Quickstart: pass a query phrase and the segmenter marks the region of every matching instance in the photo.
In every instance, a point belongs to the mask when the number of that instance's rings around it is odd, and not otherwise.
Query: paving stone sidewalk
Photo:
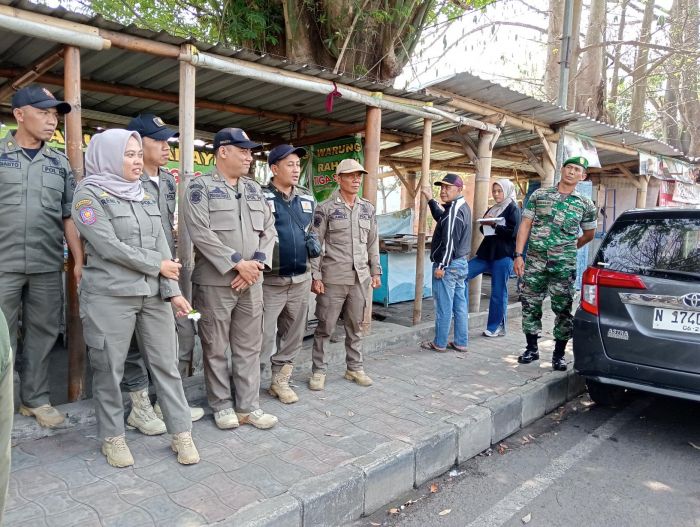
[[[6,513],[6,526],[188,526],[216,524],[240,527],[271,525],[295,526],[340,525],[372,511],[406,491],[474,455],[561,404],[581,390],[581,381],[570,373],[551,372],[551,335],[542,337],[542,361],[531,365],[518,365],[516,358],[523,344],[519,318],[511,317],[507,336],[493,339],[482,337],[479,330],[470,331],[469,353],[421,351],[415,344],[395,347],[366,358],[365,368],[376,384],[365,389],[343,379],[342,365],[331,367],[324,392],[311,392],[306,386],[307,370],[296,370],[293,380],[301,402],[285,406],[262,391],[261,407],[279,417],[280,425],[266,432],[246,426],[230,431],[217,430],[210,413],[194,425],[193,434],[202,459],[198,465],[180,466],[169,448],[169,436],[148,437],[129,431],[126,437],[137,464],[124,470],[110,467],[100,453],[94,423],[40,439],[20,439],[12,450],[12,473]],[[309,342],[302,353],[309,354]]]

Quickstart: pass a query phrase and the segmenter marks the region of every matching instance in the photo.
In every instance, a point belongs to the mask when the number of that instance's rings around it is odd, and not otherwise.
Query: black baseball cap
[[[261,144],[251,141],[245,132],[239,128],[224,128],[215,134],[213,145],[215,152],[221,146],[225,146],[230,145],[245,149],[253,149],[262,146]]]
[[[180,136],[177,130],[167,127],[160,117],[153,114],[140,114],[131,120],[127,126],[127,130],[138,132],[142,137],[147,137],[159,141],[166,141],[171,138]]]
[[[434,183],[435,186],[448,185],[452,185],[462,189],[463,185],[463,181],[459,175],[451,173],[447,173],[442,180]]]
[[[28,105],[38,109],[55,108],[59,114],[68,114],[72,109],[70,104],[64,101],[57,100],[53,94],[47,89],[38,85],[32,84],[19,90],[12,96],[11,104],[13,109],[22,107]]]
[[[301,158],[306,156],[307,152],[304,148],[299,147],[295,147],[292,145],[287,144],[283,144],[275,147],[269,152],[268,157],[268,165],[271,166],[281,160],[293,153]]]

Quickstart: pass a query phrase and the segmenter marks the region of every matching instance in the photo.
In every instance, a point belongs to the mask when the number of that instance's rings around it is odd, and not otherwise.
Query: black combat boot
[[[527,345],[526,349],[522,355],[518,357],[518,362],[522,364],[528,364],[539,359],[539,355],[537,343],[538,338],[538,334],[526,334]]]
[[[556,339],[555,342],[555,346],[553,354],[552,365],[553,369],[557,371],[566,371],[567,367],[566,361],[564,357],[565,353],[565,349],[568,341],[566,340],[560,340]]]

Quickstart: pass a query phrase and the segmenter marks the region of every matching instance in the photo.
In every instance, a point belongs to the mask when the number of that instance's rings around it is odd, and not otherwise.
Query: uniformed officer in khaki
[[[194,307],[202,314],[198,326],[203,349],[204,369],[208,398],[217,426],[222,429],[234,428],[245,422],[262,429],[270,428],[278,422],[276,417],[265,413],[259,408],[260,358],[262,339],[262,272],[271,260],[276,236],[273,215],[258,184],[247,176],[253,159],[251,149],[261,146],[250,140],[243,130],[236,128],[225,128],[216,133],[214,140],[216,167],[212,173],[195,178],[189,183],[183,208],[187,228],[195,248],[195,267],[192,275]],[[226,350],[230,345],[235,407],[231,387]]]
[[[35,416],[40,426],[54,427],[63,423],[65,417],[49,404],[49,354],[58,337],[63,299],[61,273],[64,264],[63,247],[64,234],[76,262],[75,277],[80,280],[83,256],[78,234],[71,216],[71,205],[75,183],[69,163],[63,153],[48,146],[58,123],[58,116],[72,110],[68,103],[57,100],[48,90],[37,85],[31,85],[16,92],[12,98],[13,115],[17,121],[18,128],[0,141],[0,274],[0,305],[9,326],[11,347],[17,351],[18,317],[22,310],[21,399],[20,413],[27,416]]]
[[[313,390],[324,390],[327,365],[325,347],[334,330],[341,310],[344,314],[346,359],[347,369],[344,377],[362,386],[370,386],[373,380],[364,372],[361,345],[362,332],[361,327],[366,305],[372,301],[369,292],[370,282],[373,288],[380,287],[382,270],[379,261],[378,239],[375,209],[371,203],[358,196],[363,176],[367,171],[355,159],[344,159],[337,165],[335,177],[339,187],[327,200],[317,206],[314,216],[313,230],[324,244],[324,250],[320,258],[312,260],[312,291],[318,295],[316,301],[316,316],[319,322],[315,332],[312,353],[313,366],[309,386]]]
[[[141,140],[136,132],[112,128],[94,136],[88,146],[85,158],[86,176],[77,187],[73,201],[72,215],[85,242],[87,259],[80,288],[80,313],[93,376],[92,386],[102,452],[111,466],[120,467],[133,466],[134,460],[125,441],[122,397],[120,387],[124,372],[124,363],[135,329],[139,337],[139,347],[151,373],[168,431],[172,434],[171,446],[181,464],[198,463],[199,455],[191,437],[191,418],[177,365],[176,336],[171,304],[179,316],[186,316],[192,308],[181,294],[177,280],[181,265],[172,259],[163,228],[156,198],[144,190],[139,179],[143,169]]]
[[[263,286],[264,314],[261,371],[266,360],[271,360],[272,378],[269,393],[285,404],[297,402],[299,398],[289,384],[296,356],[300,352],[306,326],[311,279],[309,256],[307,246],[307,233],[311,226],[315,204],[313,196],[304,188],[298,185],[301,168],[300,159],[306,155],[306,150],[287,144],[275,146],[268,154],[268,162],[274,178],[263,189],[266,198],[274,214],[278,240],[275,247],[270,271],[265,273]]]
[[[127,129],[139,133],[143,143],[143,171],[140,178],[143,189],[157,200],[164,232],[171,254],[175,257],[174,217],[176,205],[176,184],[174,176],[162,167],[168,162],[170,151],[168,140],[179,135],[177,131],[166,126],[162,119],[152,114],[140,114],[129,122]],[[127,424],[147,435],[157,435],[167,432],[159,404],[151,405],[148,392],[149,379],[147,370],[138,347],[138,335],[134,335],[126,358],[122,388],[129,393],[132,405]],[[175,317],[178,341],[179,370],[182,377],[188,374],[191,355],[194,345],[194,331],[193,322],[186,317]],[[192,420],[196,421],[204,415],[202,408],[191,408]]]

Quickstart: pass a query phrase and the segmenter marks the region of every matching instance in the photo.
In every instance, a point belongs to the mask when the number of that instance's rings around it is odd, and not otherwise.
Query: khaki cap
[[[337,166],[336,171],[336,175],[347,173],[356,172],[368,173],[364,168],[357,160],[353,159],[343,159]]]

